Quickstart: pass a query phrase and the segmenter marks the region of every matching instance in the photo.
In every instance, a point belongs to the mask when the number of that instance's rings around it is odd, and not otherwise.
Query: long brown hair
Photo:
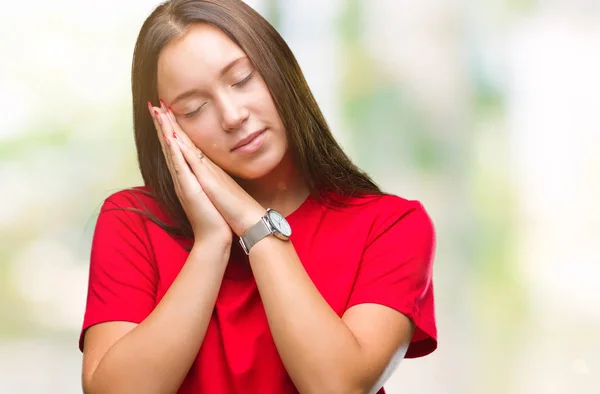
[[[273,26],[249,6],[240,0],[172,0],[159,5],[144,22],[135,45],[132,66],[132,91],[135,140],[139,165],[144,182],[152,196],[164,207],[173,219],[173,225],[168,225],[147,212],[148,217],[174,235],[192,236],[191,227],[176,194],[147,106],[147,101],[158,102],[156,80],[158,55],[173,39],[181,37],[192,24],[205,23],[217,27],[243,50],[266,83],[284,125],[292,158],[314,197],[319,201],[328,204],[338,205],[344,203],[332,196],[357,196],[383,193],[370,177],[355,166],[335,140],[291,50]]]

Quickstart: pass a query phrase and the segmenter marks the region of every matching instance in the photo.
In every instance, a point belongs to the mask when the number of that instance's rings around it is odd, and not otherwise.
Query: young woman
[[[80,344],[83,354],[83,388],[87,393],[183,393],[216,394],[253,393],[383,393],[382,385],[402,358],[426,356],[437,347],[432,280],[433,226],[421,203],[382,193],[369,177],[356,168],[335,141],[288,46],[268,22],[240,0],[173,0],[160,5],[143,24],[135,49],[132,74],[135,139],[144,186],[118,192],[107,198],[98,217],[92,246],[87,304]]]

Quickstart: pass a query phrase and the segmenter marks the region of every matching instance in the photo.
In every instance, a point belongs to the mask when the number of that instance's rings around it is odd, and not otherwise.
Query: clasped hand
[[[217,237],[231,243],[232,231],[239,237],[249,228],[260,220],[266,210],[232,179],[229,175],[216,165],[197,148],[178,124],[173,113],[161,101],[161,107],[154,107],[148,102],[148,107],[156,128],[164,156],[174,184],[175,190],[191,225],[196,240]]]

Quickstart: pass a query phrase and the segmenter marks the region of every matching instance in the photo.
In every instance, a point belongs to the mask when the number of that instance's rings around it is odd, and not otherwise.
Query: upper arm
[[[377,220],[363,254],[357,275],[343,319],[359,342],[363,356],[366,380],[374,384],[397,352],[406,351],[406,357],[419,357],[431,353],[437,346],[437,334],[435,321],[432,276],[435,235],[432,222],[423,207],[418,203],[407,209],[405,205],[402,209],[390,209]]]
[[[110,347],[145,319],[155,307],[157,277],[147,234],[140,214],[121,209],[131,204],[126,201],[108,199],[103,206],[97,220],[92,245],[90,260],[88,289],[84,319],[80,337],[79,345],[84,354],[83,363],[83,376],[84,384],[88,383],[91,376]]]
[[[129,332],[134,329],[137,325],[136,323],[120,321],[112,321],[95,325],[91,327],[84,333],[85,339],[83,351],[82,382],[85,393],[89,390],[92,377],[100,362],[109,349],[119,340]]]
[[[390,376],[404,356],[414,332],[414,325],[409,318],[393,309],[377,304],[359,304],[348,309],[343,316],[343,320],[352,332],[361,348],[362,368],[365,378],[365,386],[371,387],[376,386],[378,390]]]

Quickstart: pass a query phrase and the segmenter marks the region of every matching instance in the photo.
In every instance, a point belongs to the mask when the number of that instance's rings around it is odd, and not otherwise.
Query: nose
[[[239,128],[249,116],[249,112],[246,106],[238,100],[232,95],[229,95],[221,97],[222,127],[224,130],[229,131],[235,130]]]

